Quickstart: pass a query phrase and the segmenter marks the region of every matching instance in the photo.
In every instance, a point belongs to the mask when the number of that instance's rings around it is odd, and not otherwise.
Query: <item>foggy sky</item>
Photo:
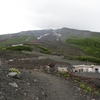
[[[49,29],[54,28],[52,29],[60,28],[64,27],[77,29],[84,30],[96,31],[100,32],[100,0],[0,0],[0,34],[13,33],[21,31],[29,30],[42,29]]]

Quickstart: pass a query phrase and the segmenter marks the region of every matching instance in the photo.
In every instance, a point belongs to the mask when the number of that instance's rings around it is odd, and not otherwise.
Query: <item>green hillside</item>
[[[29,35],[22,35],[20,36],[12,37],[4,41],[0,42],[0,46],[12,45],[13,44],[25,43],[29,42],[36,39],[34,38],[36,37]]]
[[[100,63],[100,38],[85,38],[83,39],[67,39],[66,42],[67,43],[73,46],[78,48],[84,52],[86,54],[88,55],[83,57],[82,56],[80,57],[76,57],[80,60],[91,60],[89,61]]]

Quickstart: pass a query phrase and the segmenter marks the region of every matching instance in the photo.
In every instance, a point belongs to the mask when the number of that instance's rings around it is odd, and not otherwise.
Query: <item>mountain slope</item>
[[[54,36],[55,38],[56,36],[56,40],[57,40],[61,39],[59,40],[64,41],[68,38],[88,38],[86,37],[91,38],[89,37],[93,38],[100,37],[100,33],[96,32],[85,31],[81,30],[72,29],[66,28],[60,28],[62,29],[58,29],[52,30],[54,29],[42,30],[38,30],[24,31],[17,33],[12,34],[14,33],[10,34],[2,35],[0,35],[0,42],[2,42],[6,41],[5,45],[8,41],[9,44],[9,41],[7,40],[11,39],[9,40],[13,39],[14,40],[15,39],[16,41],[16,38],[22,37],[26,39],[30,37],[32,37],[32,39],[31,38],[28,40],[36,39],[37,39],[42,36],[48,34],[53,34]],[[12,42],[14,42],[13,40]],[[22,42],[21,40],[20,42]]]
[[[69,38],[95,38],[99,37],[100,39],[100,33],[98,32],[85,31],[81,30],[72,29],[66,28],[61,28],[63,29],[59,29],[55,30],[55,33],[60,34],[61,34],[61,40],[64,41]]]
[[[100,33],[96,32],[93,32],[80,30],[65,28],[60,28],[62,29],[58,29],[52,30],[53,29],[43,30],[24,31],[17,33],[13,34],[1,35],[0,38],[0,46],[4,46],[16,44],[30,44],[34,47],[32,48],[38,52],[40,51],[39,48],[36,47],[40,46],[44,46],[45,49],[45,47],[52,52],[51,53],[51,54],[56,55],[60,55],[66,57],[70,57],[83,56],[88,55],[79,49],[81,48],[77,48],[71,44],[67,43],[65,43],[66,39],[72,38],[77,39],[82,38],[80,39],[85,38],[90,38],[95,39],[100,38]],[[35,43],[38,46],[34,46]]]

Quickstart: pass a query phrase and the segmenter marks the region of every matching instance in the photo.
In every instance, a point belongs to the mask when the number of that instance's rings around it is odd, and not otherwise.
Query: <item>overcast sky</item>
[[[64,27],[78,29],[82,30],[99,31],[100,33],[100,0],[0,0],[0,34],[12,33],[21,31],[30,30],[41,29],[60,28]]]

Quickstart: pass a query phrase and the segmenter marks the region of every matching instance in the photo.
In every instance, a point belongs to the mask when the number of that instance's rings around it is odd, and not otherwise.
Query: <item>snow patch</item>
[[[59,39],[56,40],[59,41]]]
[[[42,38],[44,36],[41,36],[37,38],[38,40]]]
[[[55,35],[59,37],[61,37],[61,34],[59,34],[55,32],[52,34]]]
[[[40,36],[37,38],[38,40],[41,39],[41,38],[46,36],[50,34],[51,33],[46,33],[48,34],[43,34],[45,35]]]

